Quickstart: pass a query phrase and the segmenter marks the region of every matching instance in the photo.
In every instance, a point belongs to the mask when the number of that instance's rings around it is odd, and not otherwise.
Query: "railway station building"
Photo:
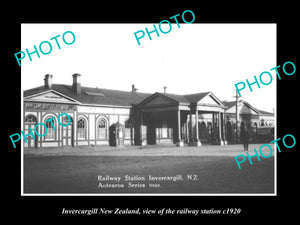
[[[151,145],[152,144],[185,146],[183,145],[198,146],[205,144],[214,144],[223,145],[236,142],[236,127],[240,130],[246,127],[258,141],[259,133],[268,132],[274,128],[275,123],[274,114],[259,110],[245,101],[239,101],[236,106],[236,101],[229,102],[221,100],[211,92],[202,92],[184,95],[174,94],[165,92],[147,93],[138,92],[134,85],[126,91],[87,87],[81,86],[81,74],[72,74],[73,83],[69,85],[53,83],[53,75],[47,74],[44,79],[44,85],[23,91],[23,130],[25,134],[29,133],[29,126],[33,131],[36,124],[45,123],[47,130],[46,136],[41,137],[36,135],[34,140],[31,136],[27,136],[27,144],[24,140],[24,148],[60,147],[67,146],[75,147],[84,145],[97,146]],[[62,113],[67,113],[69,117],[64,116],[60,117],[61,123],[70,122],[70,125],[65,127],[59,126],[57,120],[52,120],[53,124],[48,120],[53,117],[57,117]],[[45,133],[44,126],[38,126],[39,133]],[[238,127],[236,124],[236,107],[238,110]],[[70,117],[71,121],[64,121]]]

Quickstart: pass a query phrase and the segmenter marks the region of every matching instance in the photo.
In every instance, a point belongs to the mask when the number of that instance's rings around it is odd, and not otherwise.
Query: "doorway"
[[[62,146],[69,146],[74,147],[74,140],[73,123],[73,119],[69,116],[70,117],[63,115],[61,118],[61,123],[65,125],[68,124],[70,125],[66,126],[61,126],[62,138]],[[69,117],[70,119],[72,121],[69,121]]]
[[[35,124],[36,125],[37,123],[37,118],[33,115],[27,115],[25,118],[24,129],[24,133],[26,134],[30,133],[29,127],[34,133]],[[37,149],[37,136],[34,134],[34,138],[30,135],[29,135],[26,137],[27,143],[24,141],[24,147],[27,148],[33,148]]]

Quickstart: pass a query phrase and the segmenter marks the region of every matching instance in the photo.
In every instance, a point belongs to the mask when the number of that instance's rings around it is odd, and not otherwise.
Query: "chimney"
[[[73,83],[72,88],[73,90],[76,94],[80,94],[81,92],[81,84],[80,79],[81,75],[76,73],[76,74],[71,75],[73,76]]]
[[[49,74],[46,74],[44,80],[44,84],[45,88],[51,88],[52,84],[52,79],[53,75]]]
[[[138,90],[136,89],[134,84],[132,84],[132,93],[134,93]]]
[[[165,86],[162,88],[164,89],[164,93],[166,93],[166,91],[167,87]]]

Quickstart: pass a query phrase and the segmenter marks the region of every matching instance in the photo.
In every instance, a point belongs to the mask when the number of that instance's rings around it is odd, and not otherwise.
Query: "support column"
[[[37,142],[36,144],[37,148],[41,148],[42,146],[43,137],[39,137],[41,136],[37,137]],[[42,112],[37,112],[37,123],[41,123],[42,121]],[[60,147],[60,142],[58,142],[58,146]],[[58,132],[60,131],[55,131]],[[23,121],[25,121],[24,119]],[[60,127],[59,125],[58,127]]]
[[[192,142],[193,140],[193,135],[194,131],[193,133],[192,119],[192,112],[190,109],[190,118],[189,116],[190,121],[189,122],[190,126],[189,127],[190,131],[189,138],[189,142]]]
[[[218,141],[220,145],[221,145],[225,144],[223,143],[222,134],[222,129],[221,118],[221,114],[222,113],[218,112]]]
[[[216,142],[215,137],[215,114],[213,111],[212,116],[212,120],[211,135],[211,144],[214,144]]]
[[[186,114],[186,121],[185,126],[186,124],[185,128],[186,126],[186,142],[188,143],[190,139],[189,132],[189,127],[188,118],[188,114]]]
[[[222,137],[224,145],[227,145],[226,134],[226,126],[225,117],[225,113],[226,112],[222,113]]]
[[[140,145],[142,146],[146,145],[146,141],[143,137],[143,115],[141,110],[140,112]]]
[[[92,144],[91,143],[90,124],[91,119],[90,116],[92,114],[88,114],[88,118],[86,132],[87,132],[88,140],[88,145]],[[76,134],[75,132],[76,136],[75,134],[76,140],[76,146],[78,146],[78,135],[77,126],[77,122],[74,124],[74,128],[76,128]],[[78,121],[78,114],[76,111],[76,116],[73,117],[77,120],[76,121]]]
[[[196,129],[195,135],[196,133],[195,141],[198,141],[199,139],[199,133],[198,118],[198,111],[196,108],[195,114],[195,118],[196,126],[195,125]]]
[[[134,144],[134,131],[133,122],[134,120],[132,116],[130,115],[129,119],[130,125],[130,145],[133,146]]]
[[[201,143],[199,139],[198,121],[198,111],[196,107],[195,112],[195,129],[196,129],[194,133],[195,135],[190,139],[189,146],[197,146],[197,147],[201,146]],[[192,128],[192,123],[191,122],[191,126]],[[190,114],[191,116],[191,111]],[[192,130],[194,129],[190,129]]]
[[[183,147],[184,145],[184,144],[181,138],[181,119],[180,110],[177,110],[177,127],[178,135],[177,140],[178,140],[176,144],[177,147]]]

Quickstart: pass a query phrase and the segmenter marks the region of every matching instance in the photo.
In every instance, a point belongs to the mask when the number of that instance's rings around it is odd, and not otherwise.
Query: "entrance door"
[[[74,145],[73,125],[73,122],[71,118],[71,121],[69,125],[64,127],[62,126],[61,125],[62,133],[62,146],[69,146],[73,147]],[[69,123],[68,119],[69,120],[67,116],[62,116],[61,121],[62,119],[62,124],[67,124]]]
[[[228,121],[226,124],[226,133],[227,137],[226,137],[228,141],[228,142],[232,142],[233,141],[232,138],[232,126],[230,122]]]
[[[118,122],[109,127],[109,140],[110,146],[124,146],[124,140],[125,130],[125,126],[122,124]]]
[[[198,130],[200,142],[203,143],[208,142],[208,134],[206,125],[204,121],[201,122],[201,124],[199,120],[198,125]]]
[[[36,123],[37,125],[37,120],[35,116],[31,115],[27,115],[29,116],[26,116],[24,126],[24,133],[26,134],[30,133],[29,127],[34,134],[34,130]],[[33,137],[30,135],[26,137],[27,143],[24,140],[24,147],[27,148],[37,148],[37,138],[36,134],[33,140]]]
[[[117,139],[116,133],[117,135],[116,130],[116,125],[114,124],[110,126],[109,129],[109,145],[112,146],[116,146],[117,144],[117,142],[116,137]]]

